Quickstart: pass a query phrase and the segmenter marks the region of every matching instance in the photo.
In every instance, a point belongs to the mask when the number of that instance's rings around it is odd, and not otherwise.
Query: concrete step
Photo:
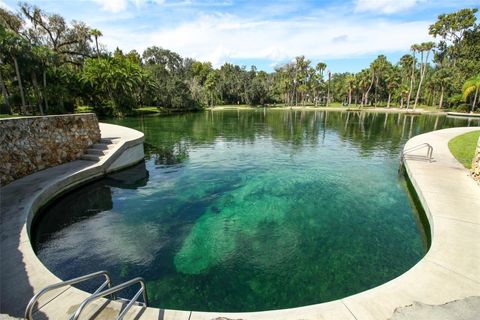
[[[80,159],[84,160],[93,161],[98,161],[100,160],[100,156],[98,155],[89,154],[85,154],[81,156]]]
[[[104,144],[114,144],[116,143],[118,139],[112,138],[102,138],[99,143]]]
[[[110,145],[106,144],[96,143],[94,144],[89,147],[90,149],[103,150],[108,150],[110,147]]]
[[[86,154],[98,155],[102,156],[106,154],[107,152],[108,154],[108,148],[107,150],[99,149],[90,148],[86,150]]]

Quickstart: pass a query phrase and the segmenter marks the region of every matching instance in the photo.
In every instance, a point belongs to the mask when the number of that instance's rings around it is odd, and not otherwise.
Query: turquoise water
[[[425,255],[428,242],[417,211],[409,195],[404,178],[397,174],[401,148],[409,137],[435,129],[480,124],[475,122],[438,116],[417,116],[309,111],[262,111],[220,111],[160,117],[131,118],[110,121],[144,131],[146,138],[146,160],[138,165],[84,186],[63,196],[44,209],[40,217],[35,223],[32,241],[39,257],[49,269],[62,278],[69,278],[102,269],[110,271],[116,283],[138,276],[145,277],[151,306],[172,309],[220,311],[253,311],[300,306],[333,300],[371,288],[394,278],[409,269]]]

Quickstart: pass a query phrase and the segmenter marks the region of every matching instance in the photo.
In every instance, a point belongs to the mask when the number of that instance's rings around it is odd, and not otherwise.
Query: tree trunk
[[[416,65],[415,55],[413,54],[412,72],[410,82],[410,86],[407,98],[407,106],[406,108],[408,109],[410,105],[411,93],[412,95],[414,81],[415,71],[415,63]]]
[[[474,99],[472,105],[471,113],[472,112],[476,109],[475,108],[476,104],[479,90],[479,86],[477,86],[476,89]]]
[[[353,89],[349,88],[348,97],[348,106],[350,106],[352,101],[352,90]]]
[[[387,108],[390,108],[391,96],[391,92],[389,92],[388,97],[387,104]]]
[[[35,89],[36,95],[40,96],[40,98],[39,100],[37,96],[38,105],[40,112],[41,115],[44,115],[43,107],[42,105],[43,95],[37,81],[36,75],[33,71],[32,73],[32,83]]]
[[[418,102],[420,94],[421,88],[424,78],[426,72],[426,68],[429,55],[427,51],[425,63],[423,61],[423,53],[422,51],[421,58],[421,63],[420,76],[420,80],[416,95],[414,106],[414,110],[416,109]]]
[[[100,59],[100,56],[98,42],[98,38],[99,37],[95,36],[96,47],[97,53],[97,58]]]
[[[16,57],[13,57],[13,58],[15,69],[16,74],[19,86],[22,104],[21,108],[21,112],[22,114],[26,114],[26,108],[25,97],[23,88],[20,74],[18,64]]]
[[[5,103],[8,109],[8,113],[11,114],[11,110],[10,106],[8,93],[1,73],[0,71],[0,85],[2,93],[2,94],[4,98]]]
[[[331,76],[331,72],[328,72],[328,79],[327,94],[327,98],[326,105],[328,108],[330,101],[330,88]]]
[[[295,82],[294,88],[294,92],[295,106],[299,105],[298,104],[298,95],[296,83]]]
[[[444,91],[444,87],[442,84],[441,89],[441,91],[439,103],[439,109],[442,109],[443,107]]]
[[[45,107],[45,111],[48,115],[48,108],[49,110],[47,98],[46,96],[47,82],[46,76],[46,72],[44,69],[43,74],[43,79],[44,97]]]
[[[371,83],[368,89],[365,93],[365,104],[367,107],[368,103],[368,96],[371,89],[375,81],[375,73],[373,73]]]
[[[404,105],[404,101],[403,97],[401,97],[400,102],[400,107],[402,110]]]

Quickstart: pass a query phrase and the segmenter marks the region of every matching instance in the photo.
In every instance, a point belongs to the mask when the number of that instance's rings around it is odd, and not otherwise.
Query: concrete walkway
[[[24,315],[26,305],[32,296],[45,286],[61,281],[42,264],[33,252],[29,237],[31,221],[40,207],[56,196],[67,190],[112,171],[117,170],[143,160],[143,144],[144,136],[141,132],[120,126],[105,124],[100,124],[102,139],[108,139],[114,141],[107,153],[97,162],[78,160],[44,170],[22,178],[0,188],[0,224],[1,236],[0,259],[0,313],[5,313],[19,317]],[[58,299],[53,300],[61,303],[48,303],[57,295],[61,294],[62,298],[74,292],[78,299],[87,294],[73,288],[68,287],[45,296],[40,302],[38,306],[42,311],[35,313],[35,318],[64,319],[66,316],[56,316],[56,312],[65,311],[62,305],[62,300]],[[55,312],[46,311],[51,306]]]
[[[405,167],[427,214],[432,232],[432,247],[425,257],[411,269],[394,280],[367,291],[335,301],[305,307],[253,313],[215,313],[165,310],[135,307],[128,314],[126,319],[180,319],[184,320],[207,319],[314,319],[351,320],[390,319],[398,308],[416,303],[435,305],[480,295],[480,186],[469,177],[467,170],[453,158],[448,149],[448,141],[455,136],[480,128],[455,128],[437,131],[412,138],[404,148],[408,148],[423,143],[429,143],[434,147],[433,161],[427,161],[424,157],[426,150],[421,150],[406,157]],[[102,159],[99,163],[93,164],[86,161],[77,161],[43,171],[16,181],[0,189],[1,205],[2,254],[1,261],[1,312],[21,316],[30,297],[44,286],[60,281],[47,270],[34,254],[30,244],[28,232],[32,216],[41,205],[63,190],[105,173],[105,163],[110,161],[110,165],[126,165],[128,161],[113,160],[106,155],[108,159]],[[71,287],[44,298],[39,304],[34,318],[66,319],[89,294]],[[122,306],[119,302],[100,300],[84,314],[100,319],[113,319]],[[480,313],[480,306],[474,304],[472,308]],[[113,127],[109,138],[116,132]]]

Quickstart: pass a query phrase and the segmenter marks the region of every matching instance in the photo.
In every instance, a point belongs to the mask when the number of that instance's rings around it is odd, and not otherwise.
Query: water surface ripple
[[[397,174],[401,149],[408,138],[427,131],[455,126],[479,125],[478,121],[432,116],[344,112],[259,110],[255,111],[220,111],[160,117],[131,118],[110,121],[143,131],[146,138],[146,158],[145,162],[82,187],[64,196],[45,208],[35,223],[32,242],[38,255],[48,268],[63,279],[103,269],[110,271],[116,284],[140,275],[146,279],[151,306],[173,309],[221,311],[253,311],[293,307],[329,301],[377,286],[405,272],[423,257],[428,245],[417,211],[410,198],[404,179]]]

